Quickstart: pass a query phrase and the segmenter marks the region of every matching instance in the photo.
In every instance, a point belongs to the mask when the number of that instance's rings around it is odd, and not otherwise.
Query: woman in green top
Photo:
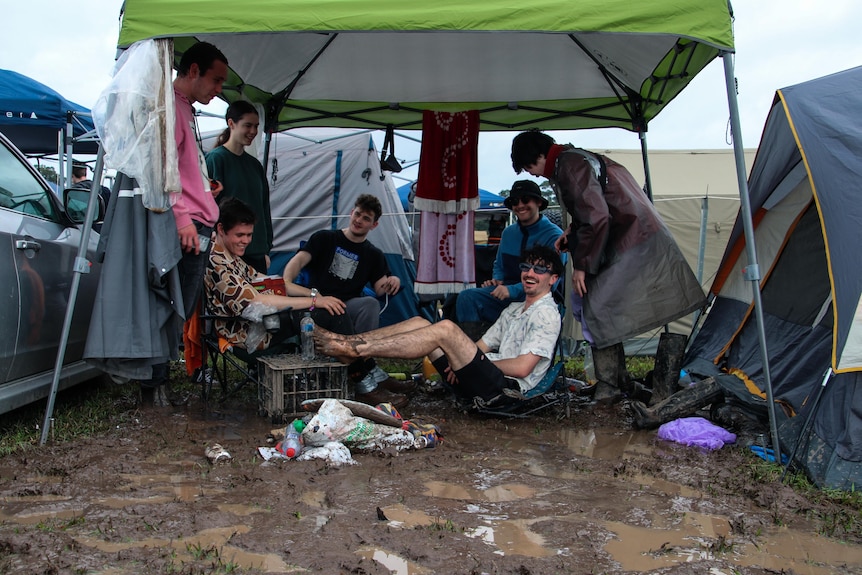
[[[242,259],[261,273],[266,274],[270,263],[269,254],[273,244],[273,231],[268,186],[263,167],[257,159],[245,151],[257,135],[259,126],[259,116],[253,105],[246,101],[237,101],[230,104],[225,115],[228,126],[218,139],[216,147],[205,156],[210,178],[220,181],[224,187],[218,198],[219,203],[230,197],[236,197],[251,207],[257,216],[252,239]]]

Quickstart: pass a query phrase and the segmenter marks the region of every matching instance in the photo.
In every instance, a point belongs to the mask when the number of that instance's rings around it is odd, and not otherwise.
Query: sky
[[[832,0],[827,4],[814,0],[734,0],[735,68],[743,145],[755,149],[776,90],[862,64],[862,41],[858,36],[862,13],[860,0]],[[68,99],[90,108],[109,81],[116,54],[121,0],[32,0],[3,7],[4,32],[0,37],[0,68],[13,70],[48,85]],[[715,59],[650,125],[647,135],[648,149],[725,149],[732,148],[728,124],[729,116],[723,62]],[[530,178],[526,174],[514,175],[509,158],[512,133],[481,133],[479,145],[479,187],[496,192],[509,189],[515,179]],[[596,151],[608,149],[637,149],[640,145],[636,134],[620,129],[552,131],[555,140]],[[419,159],[419,145],[398,137],[395,155],[406,164]],[[417,178],[416,167],[398,173],[399,184]],[[223,120],[214,118],[203,121],[202,130],[222,128]],[[206,110],[223,115],[224,103],[214,103]],[[379,148],[383,140],[382,132],[374,137]]]

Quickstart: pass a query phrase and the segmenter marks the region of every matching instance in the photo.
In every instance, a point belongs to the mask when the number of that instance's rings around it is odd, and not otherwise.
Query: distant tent
[[[94,125],[88,109],[69,101],[52,89],[28,77],[13,71],[0,70],[0,129],[25,155],[46,155],[57,154],[61,150],[60,141],[60,132],[66,130],[67,124],[71,121],[74,137],[79,138],[89,133],[94,138]],[[98,142],[92,138],[74,143],[75,153],[96,154],[98,149]]]
[[[506,210],[504,203],[505,198],[497,194],[483,189],[479,189],[480,210],[497,209]],[[399,196],[403,210],[406,212],[412,211],[410,193],[413,182],[412,182],[397,187],[397,192]]]
[[[770,375],[776,404],[782,453],[788,454],[797,446],[795,461],[818,486],[851,490],[862,485],[862,252],[859,248],[862,208],[859,198],[862,174],[862,66],[777,91],[748,182],[754,224]],[[763,366],[754,316],[752,287],[742,274],[747,263],[742,225],[738,217],[711,290],[714,303],[687,354],[685,365],[690,374],[716,375],[733,402],[761,416],[767,413]],[[809,417],[812,424],[796,446],[799,434]]]

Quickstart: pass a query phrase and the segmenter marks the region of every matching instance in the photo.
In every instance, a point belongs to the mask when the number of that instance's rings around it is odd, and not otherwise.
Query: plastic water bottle
[[[279,451],[289,459],[293,459],[301,454],[302,449],[301,432],[304,427],[302,420],[296,420],[285,428],[285,436],[279,447]]]
[[[593,360],[592,349],[589,343],[585,341],[581,344],[584,358],[584,368],[585,376],[589,385],[593,385],[597,382],[594,362]]]
[[[311,361],[314,359],[315,355],[313,335],[315,325],[309,311],[306,311],[300,323],[301,341],[301,359],[304,361]]]

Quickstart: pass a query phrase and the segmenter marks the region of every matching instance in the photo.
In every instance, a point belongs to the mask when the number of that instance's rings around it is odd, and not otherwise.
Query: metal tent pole
[[[780,477],[780,481],[783,483],[786,475],[790,467],[803,439],[807,434],[818,410],[821,399],[827,385],[833,374],[831,365],[826,371],[821,382],[810,411],[797,438],[793,449],[789,457]],[[776,459],[777,463],[781,464],[780,459]]]
[[[733,66],[733,53],[723,51],[722,56],[724,65],[727,95],[729,107],[735,160],[740,198],[742,218],[748,263],[743,269],[744,280],[751,282],[755,316],[757,323],[758,340],[760,348],[772,440],[776,461],[781,462],[781,456],[767,349],[760,286],[761,275],[758,266],[755,246],[753,224],[746,172],[735,80]]]
[[[81,274],[90,273],[90,263],[87,259],[87,248],[89,244],[90,233],[98,205],[100,181],[103,167],[104,151],[100,144],[94,171],[94,176],[89,198],[86,217],[81,229],[81,238],[79,244],[77,256],[74,263],[74,273],[72,281],[54,369],[53,377],[44,419],[40,441],[40,445],[44,445],[49,437],[55,401],[64,360],[81,278]]]

